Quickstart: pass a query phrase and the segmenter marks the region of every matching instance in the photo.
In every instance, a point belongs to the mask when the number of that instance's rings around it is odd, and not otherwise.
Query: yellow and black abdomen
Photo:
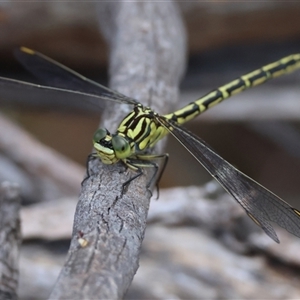
[[[163,116],[166,118],[178,124],[182,124],[194,118],[208,109],[230,97],[254,86],[260,85],[268,80],[291,72],[300,67],[300,54],[295,54],[283,58],[273,63],[267,65],[261,68],[246,74],[214,90],[204,96],[173,113]]]

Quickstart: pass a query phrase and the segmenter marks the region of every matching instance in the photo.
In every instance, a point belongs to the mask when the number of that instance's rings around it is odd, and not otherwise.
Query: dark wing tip
[[[35,53],[35,51],[29,48],[22,46],[19,48],[17,48],[18,50],[27,54],[34,55]]]

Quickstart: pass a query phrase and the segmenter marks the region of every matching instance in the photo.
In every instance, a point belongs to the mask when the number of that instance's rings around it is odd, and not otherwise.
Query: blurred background
[[[208,1],[204,2],[178,2],[185,23],[188,37],[187,66],[186,73],[182,81],[180,107],[198,98],[213,89],[257,68],[291,54],[300,52],[300,3],[271,1],[263,2],[221,2]],[[225,159],[296,207],[300,208],[300,70],[292,73],[229,99],[188,124],[187,127],[207,142]],[[9,1],[0,4],[0,76],[34,82],[40,82],[26,72],[15,59],[12,52],[15,47],[24,46],[34,49],[66,65],[84,75],[104,85],[108,85],[108,49],[102,36],[97,21],[97,10],[94,2],[20,2]],[[62,154],[78,165],[78,174],[84,178],[84,168],[87,156],[92,150],[92,136],[99,123],[99,115],[82,109],[82,113],[72,110],[42,109],[30,104],[21,104],[17,101],[9,103],[0,95],[1,111],[37,140]],[[173,139],[169,137],[166,152],[170,153],[170,160],[161,182],[161,188],[178,186],[203,185],[211,179],[204,169]],[[14,180],[14,173],[5,163],[1,165],[0,180]],[[38,202],[36,187],[32,187],[33,195],[27,190],[23,200],[27,203]],[[0,136],[0,157],[10,154]],[[47,201],[54,197],[49,190],[44,196]],[[73,196],[80,189],[80,179],[78,188],[68,194]],[[63,192],[56,190],[56,194],[62,196]],[[26,179],[18,176],[15,181]],[[11,162],[19,166],[20,162]],[[20,148],[27,146],[21,143]],[[29,183],[24,181],[21,186]],[[7,130],[2,126],[1,131]]]

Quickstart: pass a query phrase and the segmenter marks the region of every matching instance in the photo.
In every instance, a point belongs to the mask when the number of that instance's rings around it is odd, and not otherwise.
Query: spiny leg
[[[122,184],[121,198],[125,192],[126,190],[127,192],[127,189],[130,183],[131,182],[136,179],[142,175],[143,175],[143,172],[141,168],[139,167],[135,167],[135,171],[138,173],[132,177]],[[129,165],[130,169],[131,168],[130,166],[132,165]],[[152,196],[152,193],[151,194]]]
[[[156,159],[163,160],[163,164],[161,168],[160,168],[161,170],[158,175],[157,174],[159,170],[159,166],[155,163],[152,162],[153,166],[155,169],[155,171],[153,175],[147,185],[147,188],[149,188],[152,184],[155,179],[156,175],[157,176],[156,184],[155,184],[157,192],[157,200],[159,197],[159,185],[160,181],[168,162],[169,156],[168,152],[160,155],[143,155],[142,158],[144,160],[154,160]],[[138,156],[139,158],[142,156]]]
[[[83,185],[86,181],[86,180],[90,178],[89,165],[90,161],[95,159],[98,158],[97,154],[95,153],[90,153],[87,158],[86,163],[86,175],[82,182],[81,181],[81,186],[83,186]]]
[[[151,160],[163,159],[163,165],[162,170],[159,174],[156,186],[158,195],[159,195],[159,189],[158,184],[164,171],[168,161],[168,154],[162,154],[160,155],[139,155],[133,158],[127,159],[126,161],[126,165],[130,168],[136,171],[137,173],[136,175],[132,177],[124,183],[123,182],[122,194],[123,194],[126,187],[127,186],[134,180],[143,174],[144,174],[142,169],[143,167],[150,168],[155,168],[154,172],[146,186],[147,190],[152,194],[150,188],[152,184],[156,177],[159,170],[159,165]]]

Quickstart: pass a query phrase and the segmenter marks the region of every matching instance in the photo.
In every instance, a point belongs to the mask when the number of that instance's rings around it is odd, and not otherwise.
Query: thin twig
[[[54,150],[44,145],[23,129],[15,124],[3,115],[0,113],[0,127],[6,130],[1,130],[0,137],[0,151],[13,161],[25,171],[28,177],[36,178],[39,182],[44,178],[51,182],[54,182],[56,187],[59,187],[61,191],[60,195],[74,195],[77,191],[82,178],[83,168],[69,159],[68,159]]]

